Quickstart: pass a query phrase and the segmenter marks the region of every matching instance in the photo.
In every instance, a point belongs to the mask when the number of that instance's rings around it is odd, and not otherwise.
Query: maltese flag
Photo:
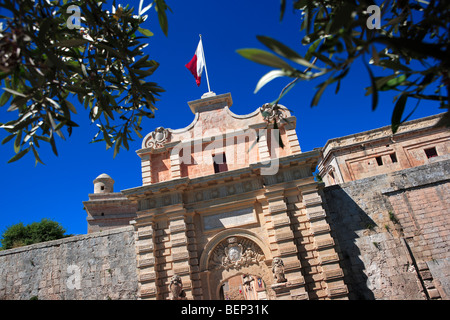
[[[203,50],[202,39],[200,39],[200,40],[195,53],[193,57],[190,62],[189,62],[185,65],[188,70],[192,73],[195,78],[198,87],[199,85],[200,87],[201,78],[203,71],[204,66],[205,68],[205,60]]]

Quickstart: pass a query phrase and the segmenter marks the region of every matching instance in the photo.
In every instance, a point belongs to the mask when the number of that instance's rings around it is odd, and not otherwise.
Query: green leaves
[[[66,230],[57,222],[47,219],[43,219],[39,222],[34,222],[27,225],[20,223],[10,226],[4,230],[1,236],[1,240],[2,250],[10,249],[16,247],[47,241],[54,240],[70,236],[65,234]]]
[[[150,30],[142,28],[138,28],[138,31],[144,35],[149,37],[154,35]]]
[[[166,10],[172,11],[171,10],[167,5],[164,0],[156,0],[154,1],[156,4],[156,8],[155,8],[158,14],[158,18],[160,26],[162,30],[167,37],[168,34],[168,22],[166,12]]]
[[[319,69],[308,61],[300,56],[298,53],[276,40],[266,36],[257,36],[257,39],[267,47],[276,53],[296,63],[309,68]]]
[[[311,107],[317,106],[321,97],[325,90],[328,86],[329,85],[337,81],[339,86],[339,84],[341,79],[345,77],[349,71],[349,68],[345,68],[347,69],[342,70],[338,75],[334,77],[334,73],[325,81],[319,85],[316,89],[318,89],[315,94],[313,98],[311,103]],[[336,90],[337,92],[338,90],[338,86]]]
[[[254,93],[256,93],[265,85],[269,82],[279,77],[285,76],[287,75],[285,71],[281,70],[272,70],[263,76],[258,82],[255,89]]]
[[[148,80],[160,65],[143,51],[153,33],[145,27],[143,14],[154,7],[163,31],[167,36],[168,26],[166,11],[170,9],[164,0],[154,0],[145,6],[140,0],[139,15],[129,6],[116,8],[114,3],[112,13],[108,12],[110,5],[104,0],[40,1],[37,7],[27,0],[19,2],[4,1],[0,3],[0,8],[12,14],[0,40],[0,79],[3,89],[0,93],[0,107],[7,106],[7,111],[18,115],[15,119],[0,125],[8,134],[1,144],[12,141],[15,154],[9,162],[18,161],[31,150],[37,163],[43,163],[38,151],[42,142],[49,143],[55,155],[58,155],[56,139],[70,137],[78,125],[72,118],[81,104],[89,111],[90,120],[100,129],[92,141],[105,141],[107,148],[114,147],[114,158],[122,146],[128,150],[134,135],[140,136],[142,118],[153,118],[158,95],[165,90]],[[67,22],[71,18],[72,10],[67,10],[70,5],[78,6],[82,18],[80,28],[71,28]],[[7,62],[3,57],[10,57]],[[6,39],[12,43],[5,43]]]
[[[277,56],[271,53],[264,50],[258,49],[241,49],[236,51],[242,56],[254,62],[269,66],[280,69],[283,69],[290,72],[290,74],[294,74],[298,71],[290,65],[285,61]],[[318,68],[308,61],[302,57],[297,53],[293,50],[276,40],[269,37],[263,36],[257,36],[257,39],[267,47],[273,51],[277,54],[291,61],[308,68],[313,68],[318,70],[321,68]]]
[[[257,39],[272,51],[286,59],[307,68],[306,70],[301,71],[296,69],[284,60],[272,53],[261,49],[241,49],[237,51],[240,55],[254,62],[276,68],[276,70],[273,70],[264,75],[257,83],[254,93],[258,92],[262,87],[271,81],[279,77],[286,76],[307,79],[311,79],[316,77],[326,71],[317,67],[308,61],[296,52],[278,41],[269,37],[263,36],[257,36]],[[295,81],[284,89],[280,97],[276,100],[277,102],[294,86]],[[305,73],[311,69],[320,70],[320,72],[314,74],[310,72],[307,74]]]
[[[25,97],[27,96],[22,93],[12,89],[10,88],[5,88],[7,87],[3,88],[2,89],[10,93],[11,94],[18,96]]]
[[[396,133],[399,127],[402,122],[402,117],[405,107],[407,101],[407,97],[408,97],[406,93],[402,93],[404,94],[401,94],[396,103],[392,114],[391,125],[393,134],[394,133]]]
[[[388,80],[385,85],[384,85],[379,89],[384,90],[389,90],[394,88],[400,85],[407,79],[407,75],[403,74],[396,77]]]
[[[3,93],[0,97],[0,107],[5,105],[9,100],[11,96],[11,93],[6,91],[6,92]]]
[[[395,132],[401,123],[407,98],[435,101],[440,108],[450,110],[449,98],[450,84],[450,54],[449,50],[450,36],[445,26],[450,25],[449,3],[441,1],[422,2],[411,3],[407,6],[390,5],[388,1],[383,1],[380,5],[382,13],[382,29],[370,29],[367,22],[371,17],[367,1],[343,1],[339,0],[321,1],[295,0],[292,9],[301,11],[301,42],[305,47],[294,50],[276,40],[266,36],[257,36],[258,39],[270,52],[259,49],[246,49],[237,51],[243,56],[255,62],[276,68],[263,76],[257,83],[255,93],[273,79],[284,76],[294,78],[282,91],[277,101],[300,80],[311,80],[327,74],[332,74],[327,79],[320,82],[311,102],[311,106],[317,106],[328,85],[337,82],[335,93],[339,91],[340,85],[354,62],[362,59],[369,75],[370,86],[366,87],[366,95],[372,94],[371,109],[376,110],[380,92],[391,91],[399,92],[399,97],[393,105],[392,127]],[[287,1],[280,0],[280,21],[285,16]],[[367,54],[372,54],[371,65],[365,64]],[[449,126],[450,117],[447,110],[447,116],[443,117]],[[294,63],[307,68],[303,70],[294,67]],[[377,69],[382,71],[381,75],[377,75]],[[306,52],[304,56],[297,52]]]
[[[259,49],[241,49],[236,51],[242,56],[254,62],[272,67],[282,69],[293,70],[293,68],[286,62],[280,58],[269,52]]]
[[[28,153],[29,152],[29,148],[28,148],[26,149],[25,149],[19,152],[8,161],[8,163],[10,163],[14,162],[18,160]]]
[[[87,39],[67,39],[69,40],[64,40],[60,42],[54,44],[53,47],[69,47],[67,48],[74,47],[79,47],[89,42]]]
[[[365,61],[364,60],[364,64],[369,74],[371,83],[372,93],[372,110],[373,112],[376,108],[378,103],[378,90],[376,81],[372,71]]]

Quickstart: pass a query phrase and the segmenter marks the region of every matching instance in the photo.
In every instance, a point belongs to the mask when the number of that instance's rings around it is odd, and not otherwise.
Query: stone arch
[[[252,266],[241,268],[241,269],[229,272],[222,271],[222,274],[216,272],[212,272],[210,276],[211,292],[211,299],[215,300],[219,299],[220,293],[220,289],[223,283],[229,279],[236,276],[243,275],[257,276],[263,280],[266,288],[267,299],[275,299],[275,292],[271,288],[271,284],[273,284],[273,279],[270,266],[264,265],[252,265]]]
[[[249,274],[247,275],[257,276],[263,280],[268,290],[271,291],[270,286],[273,282],[273,278],[271,268],[272,255],[268,247],[260,237],[248,230],[236,228],[222,231],[213,237],[206,245],[199,262],[200,269],[205,274],[204,283],[207,287],[207,294],[208,298],[214,300],[219,298],[220,287],[225,280],[238,275]],[[238,254],[239,258],[235,259],[232,258],[233,250],[241,251]],[[272,292],[267,292],[269,296],[273,296]]]
[[[273,257],[268,247],[262,239],[257,235],[252,232],[245,229],[235,228],[231,229],[224,230],[215,235],[206,245],[201,255],[199,263],[200,271],[204,271],[208,270],[208,264],[210,255],[215,247],[224,240],[229,237],[233,236],[246,238],[252,241],[263,251],[266,261],[269,260],[271,261]]]

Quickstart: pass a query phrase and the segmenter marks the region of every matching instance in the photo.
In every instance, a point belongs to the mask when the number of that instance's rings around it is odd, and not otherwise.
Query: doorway
[[[221,300],[267,300],[268,298],[266,290],[266,285],[264,281],[261,277],[255,275],[245,274],[239,274],[229,278],[221,283],[220,291],[219,295]]]

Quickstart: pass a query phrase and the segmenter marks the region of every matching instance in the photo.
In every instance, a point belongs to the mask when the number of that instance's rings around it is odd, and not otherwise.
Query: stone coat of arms
[[[264,260],[264,256],[260,248],[251,241],[247,239],[235,237],[230,237],[216,247],[211,257],[210,264],[215,268],[225,268],[226,270],[233,269],[239,269],[245,266],[248,266],[252,264],[259,264],[260,261]]]
[[[156,149],[161,148],[163,147],[165,143],[169,142],[170,138],[170,133],[169,129],[165,129],[164,127],[158,127],[151,133],[146,143],[146,147]]]

